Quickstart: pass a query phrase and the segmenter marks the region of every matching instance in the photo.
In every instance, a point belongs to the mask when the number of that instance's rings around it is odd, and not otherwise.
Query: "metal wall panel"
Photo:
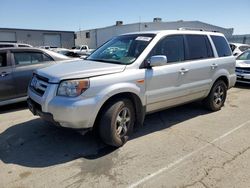
[[[16,42],[16,33],[14,32],[6,32],[0,31],[0,42]]]
[[[44,46],[59,47],[61,47],[61,35],[59,34],[44,34]]]

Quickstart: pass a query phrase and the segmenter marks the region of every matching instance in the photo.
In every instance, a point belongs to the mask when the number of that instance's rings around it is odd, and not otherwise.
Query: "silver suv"
[[[235,69],[235,59],[223,34],[212,32],[185,30],[174,30],[132,33],[115,37],[99,48],[84,61],[59,64],[42,69],[36,71],[30,84],[28,93],[29,97],[28,101],[29,107],[33,114],[41,116],[45,120],[51,121],[60,126],[77,129],[87,129],[97,128],[100,136],[105,143],[118,147],[124,144],[135,126],[142,125],[146,114],[197,100],[202,100],[207,108],[213,111],[220,110],[226,100],[227,90],[233,86],[236,80]]]
[[[33,47],[32,46],[28,44],[18,43],[12,43],[4,42],[0,42],[0,48],[4,48],[15,47],[27,47],[25,48],[29,47]]]

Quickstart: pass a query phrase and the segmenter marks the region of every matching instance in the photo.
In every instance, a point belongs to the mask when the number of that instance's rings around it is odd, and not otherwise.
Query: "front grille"
[[[237,80],[240,81],[249,82],[250,84],[250,79],[248,79],[237,77]]]
[[[29,99],[34,106],[36,110],[42,111],[42,109],[41,105],[34,101],[35,100]]]
[[[240,67],[242,68],[236,67],[236,72],[243,73],[250,74],[250,68],[244,68]]]
[[[48,86],[48,79],[40,76],[38,75],[34,75],[30,83],[30,88],[36,93],[41,96],[43,96],[43,95],[45,92]]]

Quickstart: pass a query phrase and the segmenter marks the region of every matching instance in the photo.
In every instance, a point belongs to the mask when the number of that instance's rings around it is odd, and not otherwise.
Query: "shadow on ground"
[[[77,132],[69,129],[58,128],[45,122],[38,118],[30,121],[12,126],[0,134],[0,159],[5,163],[10,163],[30,167],[46,167],[71,161],[80,158],[92,160],[100,158],[114,152],[118,152],[118,149],[105,145],[91,132],[90,132],[83,136]],[[158,131],[166,129],[176,124],[208,113],[199,103],[193,103],[180,107],[174,108],[156,113],[147,116],[143,127],[138,130],[132,137],[130,141],[139,137]]]
[[[27,109],[27,103],[25,100],[24,102],[14,103],[15,104],[5,105],[0,107],[0,114],[8,113],[9,112],[13,112],[25,109]]]
[[[244,89],[250,89],[250,84],[242,83],[236,83],[235,87],[237,88]]]

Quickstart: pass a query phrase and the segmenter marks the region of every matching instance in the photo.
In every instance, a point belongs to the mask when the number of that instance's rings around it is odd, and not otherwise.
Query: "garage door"
[[[59,34],[44,34],[44,46],[59,47],[61,47],[61,35]]]
[[[0,42],[16,42],[16,33],[14,32],[4,32],[0,31]]]

